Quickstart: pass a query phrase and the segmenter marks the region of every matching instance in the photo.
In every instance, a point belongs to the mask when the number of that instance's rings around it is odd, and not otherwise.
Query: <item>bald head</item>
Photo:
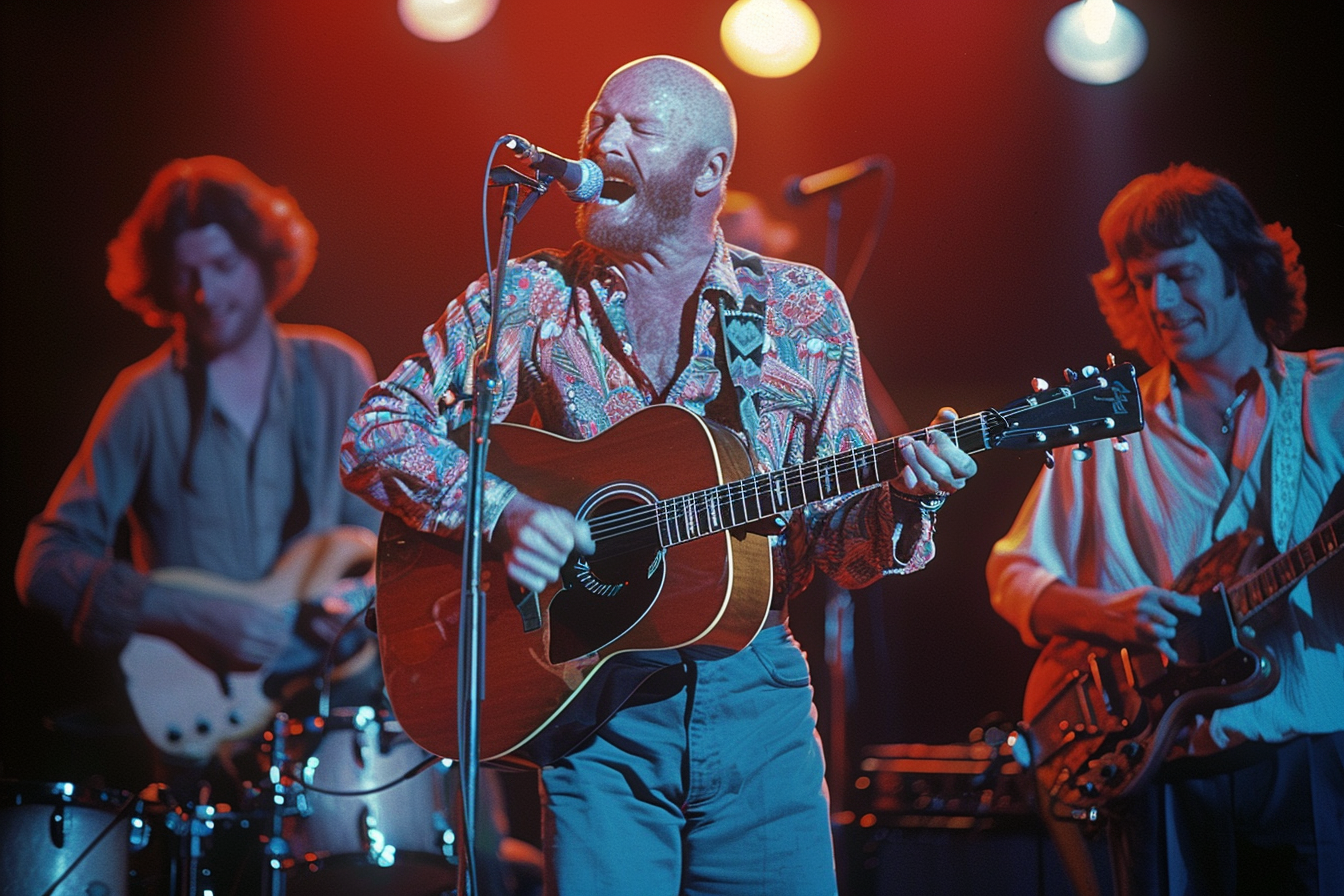
[[[612,89],[632,88],[645,95],[652,101],[665,103],[689,134],[693,134],[702,149],[724,149],[727,153],[729,167],[735,154],[737,134],[736,116],[732,101],[722,83],[708,71],[688,61],[673,56],[651,56],[635,60],[619,68],[608,77],[598,97]]]

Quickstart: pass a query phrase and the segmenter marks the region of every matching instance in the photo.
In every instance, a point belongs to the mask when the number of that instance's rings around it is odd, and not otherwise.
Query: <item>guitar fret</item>
[[[706,520],[709,531],[719,531],[723,529],[722,520],[719,502],[711,496],[705,501]]]
[[[743,523],[766,517],[767,513],[762,506],[762,490],[764,483],[763,477],[757,476],[743,482],[741,493],[741,499],[743,511]],[[748,503],[749,498],[754,501],[754,511]]]
[[[690,531],[689,524],[685,512],[686,501],[684,497],[676,500],[676,512],[673,519],[676,526],[676,533],[678,542],[686,541],[693,537]]]
[[[863,453],[868,458],[860,470],[855,471],[862,474],[859,479],[860,487],[869,486],[881,481],[879,445],[868,445],[863,449]],[[889,441],[883,444],[890,445]]]
[[[806,480],[806,466],[800,466],[795,469],[793,478],[786,477],[787,487],[787,508],[792,508],[806,502],[805,484]]]
[[[809,471],[803,480],[803,493],[805,502],[819,501],[827,497],[824,487],[823,476],[823,462],[815,461],[808,465]],[[812,488],[810,493],[808,489],[809,484]]]
[[[735,504],[735,493],[737,489],[734,485],[730,484],[723,489],[716,511],[721,518],[726,517],[728,522],[726,527],[731,528],[741,524],[746,521],[739,522]]]
[[[761,518],[775,514],[777,510],[777,505],[775,500],[773,482],[773,474],[762,474],[756,478],[754,493],[756,498],[758,510]]]
[[[782,470],[769,473],[770,498],[772,502],[771,513],[778,513],[788,506],[788,493],[787,472]]]

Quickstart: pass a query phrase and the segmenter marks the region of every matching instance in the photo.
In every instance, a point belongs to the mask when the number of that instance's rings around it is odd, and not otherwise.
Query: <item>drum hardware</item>
[[[286,713],[278,713],[267,737],[271,760],[268,775],[270,782],[269,829],[262,839],[265,869],[265,896],[285,896],[287,884],[287,873],[294,863],[294,858],[284,831],[284,818],[292,814],[306,815],[311,813],[302,784],[286,774],[290,764],[287,749],[287,733],[291,721]]]
[[[210,889],[211,870],[205,863],[206,851],[215,831],[217,808],[208,802],[208,792],[202,795],[201,801],[186,807],[174,806],[166,818],[167,830],[179,839],[177,888],[181,896],[192,896]]]

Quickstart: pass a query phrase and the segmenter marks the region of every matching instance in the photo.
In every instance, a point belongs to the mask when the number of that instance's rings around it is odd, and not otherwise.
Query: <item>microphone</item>
[[[575,161],[557,155],[534,145],[515,135],[506,135],[505,145],[521,160],[540,173],[554,179],[563,187],[571,200],[584,203],[599,199],[604,182],[603,173],[596,163],[589,159]]]
[[[805,177],[796,176],[786,180],[783,186],[784,197],[790,204],[801,205],[812,195],[837,188],[875,170],[890,167],[892,163],[889,158],[883,155],[869,155],[848,163]]]

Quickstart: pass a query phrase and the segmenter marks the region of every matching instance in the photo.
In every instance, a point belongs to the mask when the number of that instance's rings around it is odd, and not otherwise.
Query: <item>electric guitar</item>
[[[675,405],[656,405],[643,409],[589,440],[576,441],[524,426],[495,424],[486,469],[535,498],[567,509],[589,522],[597,550],[591,557],[571,557],[558,581],[539,594],[523,591],[508,580],[499,557],[486,550],[480,578],[485,622],[485,692],[479,718],[479,758],[505,764],[544,765],[571,750],[609,717],[661,665],[631,653],[695,645],[731,653],[745,647],[762,627],[770,605],[772,577],[769,540],[744,528],[809,503],[839,497],[894,477],[902,469],[894,438],[766,473],[757,473],[739,436]],[[377,624],[385,684],[396,717],[409,737],[434,754],[457,758],[458,644],[462,566],[460,540],[416,532],[389,513],[379,536]],[[937,426],[965,450],[1045,448],[1135,432],[1144,426],[1133,366],[1124,364],[1008,404]],[[617,654],[627,654],[621,663],[606,663]],[[927,440],[928,429],[910,435]]]
[[[273,719],[283,698],[291,695],[295,685],[311,680],[326,658],[326,650],[294,636],[284,655],[255,671],[222,673],[208,668],[167,637],[136,632],[119,657],[130,701],[141,729],[157,748],[174,757],[198,760],[210,757],[223,742],[249,737],[262,731]],[[350,571],[368,567],[376,558],[376,539],[372,532],[357,526],[342,526],[301,537],[285,551],[267,578],[245,583],[193,568],[167,567],[152,571],[150,580],[177,588],[269,607],[337,600],[347,613],[366,605],[372,592],[371,575],[354,579]],[[331,671],[333,681],[354,673],[373,660],[374,647],[371,640]]]
[[[1191,562],[1171,590],[1200,596],[1201,615],[1181,618],[1173,644],[1179,660],[1173,663],[1157,650],[1115,649],[1056,636],[1046,645],[1029,678],[1024,703],[1031,763],[1053,813],[1062,818],[1094,822],[1107,803],[1133,793],[1160,767],[1178,733],[1198,714],[1257,699],[1274,689],[1280,673],[1271,656],[1255,643],[1255,631],[1271,624],[1267,609],[1301,579],[1340,551],[1344,533],[1344,514],[1336,513],[1302,542],[1237,581],[1236,574],[1257,547],[1261,534],[1249,528],[1222,540]]]

